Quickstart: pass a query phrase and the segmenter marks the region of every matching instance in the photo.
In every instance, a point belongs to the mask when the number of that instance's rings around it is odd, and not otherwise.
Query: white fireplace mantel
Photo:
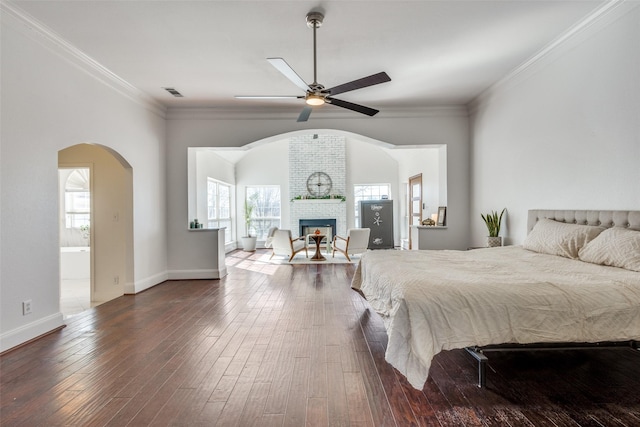
[[[315,203],[319,204],[326,203],[341,203],[346,202],[341,199],[294,199],[290,202],[295,203]]]

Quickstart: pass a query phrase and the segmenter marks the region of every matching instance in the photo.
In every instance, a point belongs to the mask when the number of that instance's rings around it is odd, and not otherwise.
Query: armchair
[[[265,242],[265,248],[271,248],[274,234],[278,229],[278,227],[273,227],[269,228]]]
[[[332,257],[334,257],[336,250],[344,254],[347,259],[351,261],[349,254],[359,254],[367,251],[369,242],[370,230],[369,228],[355,228],[353,229],[349,229],[347,233],[347,237],[335,236],[333,240],[332,249]]]
[[[274,231],[271,241],[271,246],[273,250],[270,260],[275,255],[282,255],[289,256],[289,261],[291,261],[296,254],[304,250],[307,258],[308,258],[307,246],[304,240],[297,239],[295,240],[291,238],[291,231],[279,229]]]

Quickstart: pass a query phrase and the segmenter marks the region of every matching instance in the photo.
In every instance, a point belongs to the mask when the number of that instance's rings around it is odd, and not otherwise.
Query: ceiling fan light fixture
[[[314,106],[319,106],[324,104],[325,102],[324,98],[318,95],[312,94],[310,94],[305,97],[305,101],[307,105]]]
[[[384,72],[379,73],[355,80],[327,89],[317,81],[317,55],[316,32],[322,25],[324,18],[324,14],[318,10],[309,12],[306,16],[307,26],[313,30],[313,83],[309,84],[300,77],[283,58],[278,57],[266,58],[282,75],[304,91],[305,95],[288,97],[260,96],[235,96],[241,99],[252,99],[259,98],[266,99],[289,98],[304,99],[306,104],[298,117],[297,122],[306,122],[314,108],[328,103],[332,105],[370,116],[377,114],[379,110],[335,98],[332,96],[391,81],[390,77]]]

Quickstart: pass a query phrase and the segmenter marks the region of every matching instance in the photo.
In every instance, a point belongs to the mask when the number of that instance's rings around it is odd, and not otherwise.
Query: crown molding
[[[280,107],[267,108],[263,107],[257,108],[232,108],[210,107],[169,107],[166,111],[166,120],[283,120],[290,121],[296,118],[301,109],[284,108]],[[353,120],[366,120],[433,117],[469,117],[467,107],[463,105],[453,105],[451,106],[441,106],[406,108],[382,107],[380,112],[375,117],[355,116],[351,111],[332,108],[313,112],[311,120],[338,120],[342,119]]]
[[[299,114],[300,109],[278,107],[274,108],[256,107],[245,108],[229,107],[167,107],[123,79],[77,48],[51,29],[8,0],[0,0],[0,11],[3,21],[11,24],[25,35],[59,56],[74,66],[115,91],[164,119],[219,120],[290,120]],[[435,117],[468,117],[469,113],[466,105],[446,105],[441,106],[390,107],[382,107],[376,118],[384,119]],[[350,110],[332,109],[314,111],[313,120],[368,119],[357,117]]]
[[[166,107],[135,87],[68,42],[58,34],[9,1],[4,0],[0,2],[0,12],[4,21],[7,17],[20,30],[30,38],[61,57],[79,69],[122,95],[147,109],[160,117],[164,118],[166,113]]]
[[[555,53],[565,46],[571,41],[577,40],[578,36],[583,34],[590,29],[597,23],[601,22],[606,18],[615,18],[621,16],[633,8],[638,6],[638,4],[631,4],[625,0],[610,0],[594,10],[540,50],[540,51],[513,70],[504,77],[481,93],[467,104],[469,114],[474,114],[481,106],[486,104],[495,97],[512,85],[516,84],[527,74],[531,72],[536,67],[543,65],[543,63],[551,54]],[[626,7],[621,7],[624,3]]]

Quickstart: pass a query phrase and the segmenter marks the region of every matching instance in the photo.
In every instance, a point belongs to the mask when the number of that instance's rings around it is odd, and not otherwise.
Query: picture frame
[[[442,206],[438,208],[437,225],[438,226],[446,226],[446,211],[447,207]]]

